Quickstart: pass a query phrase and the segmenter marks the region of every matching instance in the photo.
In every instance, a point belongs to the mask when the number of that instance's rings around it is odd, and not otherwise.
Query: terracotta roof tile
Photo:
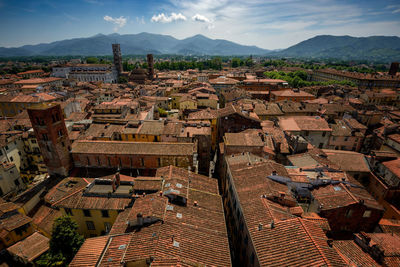
[[[339,168],[344,171],[363,172],[370,172],[370,169],[364,155],[360,153],[351,151],[336,150],[332,150],[324,149],[322,151],[327,155],[327,159],[337,165],[341,167]]]
[[[7,249],[9,252],[20,257],[21,258],[30,262],[31,262],[36,259],[41,255],[46,252],[49,248],[49,238],[46,237],[37,232],[36,232],[31,235],[24,239],[25,240],[20,241]]]
[[[291,117],[285,117],[279,118],[279,125],[283,131],[332,131],[325,119],[318,116],[295,116]]]
[[[84,243],[79,250],[69,265],[69,266],[73,267],[82,266],[94,266],[99,262],[100,258],[102,255],[103,250],[107,244],[109,239],[109,236],[101,236],[99,237],[98,237],[86,239]]]
[[[376,263],[374,259],[367,253],[362,250],[353,240],[334,240],[333,243],[334,248],[337,249],[340,254],[344,259],[346,261],[347,265],[351,266],[355,265],[356,266],[380,266],[380,264]]]
[[[19,227],[29,223],[33,220],[29,217],[19,213],[18,213],[14,215],[0,220],[0,229],[4,229],[10,232]]]
[[[189,156],[196,152],[196,146],[192,143],[168,143],[146,142],[133,142],[111,141],[88,141],[78,140],[73,143],[71,153],[79,153],[86,154],[84,153],[95,154],[101,153],[108,154],[124,154],[128,155],[132,154],[145,155],[170,155]]]
[[[32,218],[33,220],[33,224],[37,226],[39,229],[44,231],[48,234],[50,235],[52,231],[54,220],[62,215],[61,211],[42,205]]]
[[[170,204],[167,197],[159,194],[149,194],[136,200],[132,207],[119,214],[110,233],[110,245],[97,249],[102,251],[102,265],[107,266],[121,263],[129,264],[153,260],[154,265],[161,266],[176,263],[180,266],[206,265],[217,266],[230,266],[230,254],[222,202],[218,192],[217,180],[194,173],[189,173],[184,169],[171,166],[158,169],[157,176],[164,178],[163,185],[170,184],[167,188],[173,187],[182,191],[187,199],[186,205]],[[149,217],[158,219],[140,228],[128,228],[130,220],[135,223],[139,212],[146,222]],[[117,238],[115,245],[112,243]],[[126,243],[128,245],[119,248]],[[120,241],[123,237],[124,241]]]

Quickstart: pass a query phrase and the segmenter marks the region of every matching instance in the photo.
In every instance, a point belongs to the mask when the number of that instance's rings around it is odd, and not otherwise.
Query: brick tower
[[[33,106],[28,109],[28,112],[32,126],[33,127],[38,144],[41,150],[42,156],[47,167],[49,174],[52,175],[68,176],[70,170],[72,166],[72,163],[69,151],[70,149],[70,143],[61,108],[59,104],[40,104],[42,105]]]
[[[122,57],[121,53],[120,44],[112,44],[113,56],[114,62],[114,66],[115,66],[119,76],[122,72],[123,71],[122,62]]]
[[[154,78],[154,63],[153,54],[147,54],[148,71],[148,78],[149,80],[153,80]]]

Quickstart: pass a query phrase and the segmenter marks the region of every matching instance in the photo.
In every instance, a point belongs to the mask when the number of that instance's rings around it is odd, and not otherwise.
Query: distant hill
[[[358,60],[381,61],[400,61],[400,38],[395,36],[381,36],[361,37],[341,36],[321,35],[301,42],[295,45],[281,51],[272,53],[275,56],[303,58],[329,58],[347,60]]]
[[[132,34],[126,34],[122,35],[116,33],[108,35],[100,34],[86,38],[77,38],[36,45],[27,45],[16,48],[6,48],[0,47],[0,57],[25,56],[45,55],[50,56],[78,55],[87,56],[111,55],[111,43],[117,43],[121,44],[122,55],[143,55],[148,53],[159,54],[200,55],[219,55],[223,56],[250,55],[266,55],[274,57],[291,57],[296,58],[319,59],[362,60],[391,62],[392,61],[400,61],[400,38],[395,36],[382,36],[360,37],[342,36],[320,35],[301,42],[286,49],[272,51],[253,46],[246,46],[225,40],[221,39],[211,39],[201,35],[197,35],[181,40],[168,35],[146,33]]]
[[[27,45],[16,48],[0,48],[0,56],[4,57],[19,56],[23,56],[46,55],[50,56],[79,55],[85,56],[92,55],[112,55],[111,44],[116,43],[121,44],[122,53],[126,55],[131,54],[137,55],[150,53],[157,54],[203,55],[254,55],[267,54],[269,50],[262,49],[255,46],[246,46],[237,44],[229,41],[217,39],[211,39],[201,35],[197,35],[181,40],[179,40],[171,36],[165,35],[145,33],[137,34],[124,34],[126,35],[114,34],[107,35],[99,34],[86,38],[77,38],[44,44],[32,45]]]

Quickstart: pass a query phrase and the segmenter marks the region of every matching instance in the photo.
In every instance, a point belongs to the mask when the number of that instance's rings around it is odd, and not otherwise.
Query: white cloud
[[[400,35],[400,20],[393,17],[400,13],[400,5],[383,6],[376,8],[368,4],[362,4],[351,1],[323,0],[224,0],[168,0],[162,7],[166,15],[173,11],[185,15],[188,19],[187,23],[174,24],[173,28],[168,25],[158,29],[159,33],[168,34],[174,33],[176,38],[185,38],[198,33],[206,35],[211,38],[225,39],[248,45],[255,45],[268,49],[285,48],[311,37],[323,34],[360,36],[383,35]]]
[[[103,19],[108,22],[115,24],[114,31],[118,31],[121,28],[125,26],[127,22],[127,18],[121,16],[118,18],[114,18],[110,16],[106,15]]]
[[[202,15],[198,14],[197,14],[193,16],[192,19],[193,21],[204,22],[210,23],[211,21],[206,17]]]
[[[151,22],[155,22],[168,23],[175,21],[177,21],[181,20],[185,21],[188,19],[181,13],[176,13],[172,12],[170,16],[166,15],[163,13],[161,13],[157,15],[153,15],[152,19],[151,17]]]

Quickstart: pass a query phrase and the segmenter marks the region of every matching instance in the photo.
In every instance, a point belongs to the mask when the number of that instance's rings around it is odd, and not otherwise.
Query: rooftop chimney
[[[270,228],[273,229],[275,228],[275,225],[273,219],[270,225]]]
[[[116,187],[119,187],[120,183],[120,174],[118,171],[115,175],[116,185]]]
[[[142,226],[143,224],[143,215],[140,213],[138,213],[137,216],[137,224],[138,226]]]
[[[114,178],[112,181],[112,192],[115,192],[116,190],[116,181]]]

